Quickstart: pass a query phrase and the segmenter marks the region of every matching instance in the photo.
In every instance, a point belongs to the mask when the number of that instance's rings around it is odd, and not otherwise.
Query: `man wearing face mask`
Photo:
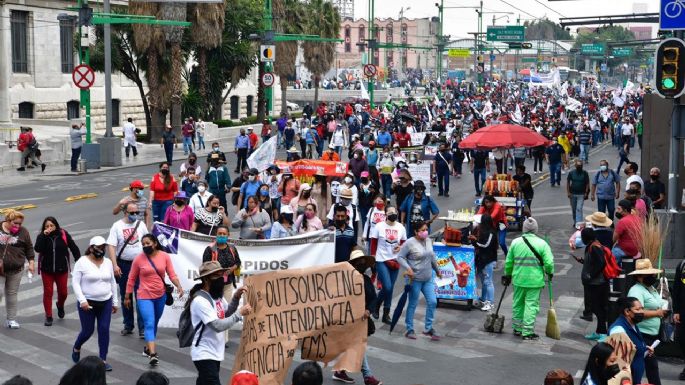
[[[141,213],[139,219],[143,220],[145,224],[149,227],[151,218],[148,206],[148,201],[144,193],[144,184],[139,180],[133,180],[129,186],[130,194],[119,201],[114,207],[112,211],[113,215],[119,215],[125,208],[128,203],[136,203],[139,213]]]
[[[616,245],[612,248],[612,252],[616,258],[618,263],[621,264],[621,259],[625,257],[634,257],[638,255],[639,251],[639,246],[635,234],[641,234],[643,223],[642,219],[637,215],[633,213],[634,205],[631,201],[624,199],[618,202],[617,210],[615,215],[618,220],[615,226],[615,230],[613,236],[613,240]]]
[[[237,159],[236,168],[234,172],[238,173],[241,168],[247,167],[247,159],[248,153],[251,149],[251,143],[249,137],[245,134],[245,129],[241,128],[240,133],[235,139],[234,147],[234,151],[237,155]],[[279,137],[280,140],[280,134]]]
[[[348,261],[350,257],[353,247],[357,245],[356,241],[357,237],[355,230],[350,226],[349,221],[348,208],[341,204],[337,204],[332,207],[333,217],[331,223],[334,227],[330,229],[335,231],[335,261],[336,263]]]
[[[193,212],[197,212],[198,210],[206,207],[208,199],[213,195],[207,190],[207,182],[203,181],[199,181],[197,184],[197,193],[193,194],[189,200],[188,204],[193,210]]]
[[[607,213],[608,217],[613,220],[615,209],[615,201],[619,198],[620,184],[620,176],[611,169],[609,167],[607,160],[600,160],[600,169],[594,177],[592,183],[591,198],[593,202],[597,198],[598,211]]]
[[[214,153],[211,156],[211,160],[207,175],[208,189],[211,195],[216,195],[219,199],[222,207],[227,207],[226,194],[231,183],[230,175],[225,165],[221,162],[218,154]]]
[[[649,197],[652,201],[652,205],[653,209],[662,209],[665,202],[665,184],[660,181],[660,169],[654,166],[650,171],[650,180],[644,183],[644,191],[645,195]]]
[[[645,317],[644,308],[640,301],[636,298],[630,296],[619,299],[618,303],[621,313],[614,323],[609,328],[609,335],[623,333],[628,336],[635,347],[636,351],[630,366],[632,378],[632,384],[640,384],[645,370],[645,355],[649,356],[653,356],[654,352],[653,348],[647,344],[643,338],[638,324],[643,321]]]
[[[339,202],[333,205],[330,210],[327,216],[329,226],[335,226],[335,211],[338,206],[344,207],[347,211],[347,223],[349,227],[353,228],[355,240],[357,237],[357,226],[359,215],[357,207],[354,203],[353,205],[352,192],[348,188],[342,187],[339,198]]]
[[[218,155],[215,158],[219,160],[221,162],[226,163],[226,157],[224,153],[225,152],[220,151],[220,147],[218,142],[214,142],[213,144],[212,142],[212,150],[208,153],[206,161],[208,167],[210,166],[213,158],[212,155],[214,154]]]
[[[247,206],[247,197],[258,195],[258,190],[262,183],[257,179],[259,173],[256,168],[251,168],[248,172],[248,180],[243,183],[240,187],[240,191],[238,199],[238,210],[239,210]]]
[[[115,277],[118,278],[120,293],[120,297],[123,298],[126,291],[126,286],[132,263],[136,256],[143,252],[141,241],[142,237],[148,233],[147,225],[139,220],[139,211],[138,206],[134,203],[128,203],[123,211],[123,218],[114,223],[110,230],[107,240],[107,246],[109,257],[112,262]],[[129,335],[133,333],[134,325],[134,317],[132,309],[122,308],[124,328],[120,333],[124,336]],[[138,323],[139,335],[143,336],[143,326],[142,319],[138,311]],[[137,286],[133,290],[137,292]]]
[[[582,222],[584,217],[583,212],[584,201],[588,198],[590,190],[590,182],[588,173],[583,170],[583,163],[581,159],[576,159],[575,164],[575,169],[567,174],[567,195],[570,200],[574,228],[578,223]]]
[[[432,198],[431,198],[425,194],[426,188],[424,182],[420,180],[414,181],[414,189],[413,194],[408,195],[400,206],[401,222],[405,224],[407,234],[413,234],[413,223],[423,222],[430,227],[431,223],[439,216],[439,209]]]
[[[433,165],[434,171],[437,175],[439,193],[438,196],[442,196],[449,197],[449,178],[452,171],[452,156],[446,144],[445,143],[441,143]]]

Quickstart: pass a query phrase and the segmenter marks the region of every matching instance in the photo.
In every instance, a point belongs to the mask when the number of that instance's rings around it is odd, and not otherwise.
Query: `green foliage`
[[[617,42],[631,40],[635,39],[634,34],[629,30],[621,26],[609,26],[605,27],[601,27],[589,33],[581,33],[577,36],[574,44],[574,48],[580,49],[582,44],[598,43]],[[608,65],[611,69],[626,61],[626,58],[616,58],[608,60]],[[608,46],[606,49],[610,49]]]
[[[525,30],[525,40],[572,40],[570,32],[565,29],[560,25],[546,18],[537,20],[524,22]]]
[[[223,120],[216,120],[212,122],[217,125],[220,128],[227,127],[231,127],[237,124],[237,123],[231,120],[225,120],[221,119]]]
[[[196,89],[190,89],[182,96],[182,116],[187,117],[191,116],[194,117],[201,117],[205,103],[199,93]]]

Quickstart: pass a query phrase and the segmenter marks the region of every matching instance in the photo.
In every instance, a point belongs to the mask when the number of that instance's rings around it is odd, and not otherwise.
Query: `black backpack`
[[[178,329],[176,333],[179,343],[179,347],[182,348],[190,347],[193,343],[194,336],[200,329],[200,333],[196,342],[195,345],[197,347],[203,335],[205,325],[202,321],[196,326],[192,325],[190,310],[190,304],[188,304],[182,312],[179,318]],[[190,301],[194,300],[197,296],[201,296],[208,300],[214,308],[214,302],[207,292],[200,290]]]

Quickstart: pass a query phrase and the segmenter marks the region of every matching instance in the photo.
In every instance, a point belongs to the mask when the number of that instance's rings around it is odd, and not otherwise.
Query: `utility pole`
[[[376,49],[375,47],[378,42],[375,41],[376,36],[375,29],[375,14],[374,16],[375,8],[375,0],[369,0],[369,22],[368,31],[369,35],[368,39],[368,43],[369,64],[376,65],[375,58],[375,53]],[[367,82],[371,109],[375,109],[374,94],[375,77],[369,77]]]
[[[263,40],[264,44],[273,44],[273,37],[274,33],[273,28],[272,0],[264,0],[263,19],[263,27],[264,33]],[[268,117],[273,109],[273,87],[267,87],[264,89],[264,93],[266,100],[266,107],[265,116]],[[266,73],[273,72],[272,62],[266,62],[264,70]],[[261,85],[262,80],[258,79],[259,84]]]
[[[444,41],[443,31],[444,13],[444,0],[440,0],[439,13],[439,21],[437,41],[437,50],[436,57],[438,89],[438,94],[440,98],[441,96],[442,84],[441,80],[442,72],[442,56],[445,42]]]

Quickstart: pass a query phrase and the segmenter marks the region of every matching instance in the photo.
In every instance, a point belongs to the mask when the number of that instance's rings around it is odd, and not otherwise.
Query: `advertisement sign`
[[[329,176],[344,176],[348,170],[348,165],[344,162],[327,161],[319,160],[304,159],[292,162],[276,161],[276,165],[280,168],[282,173],[288,171],[292,173],[294,177],[309,176],[313,176],[319,172]]]
[[[460,300],[461,301],[477,299],[475,259],[474,248],[470,246],[462,246],[460,247],[448,246],[437,243],[433,247],[436,255],[438,267],[443,279],[436,280],[436,295],[438,299]]]

